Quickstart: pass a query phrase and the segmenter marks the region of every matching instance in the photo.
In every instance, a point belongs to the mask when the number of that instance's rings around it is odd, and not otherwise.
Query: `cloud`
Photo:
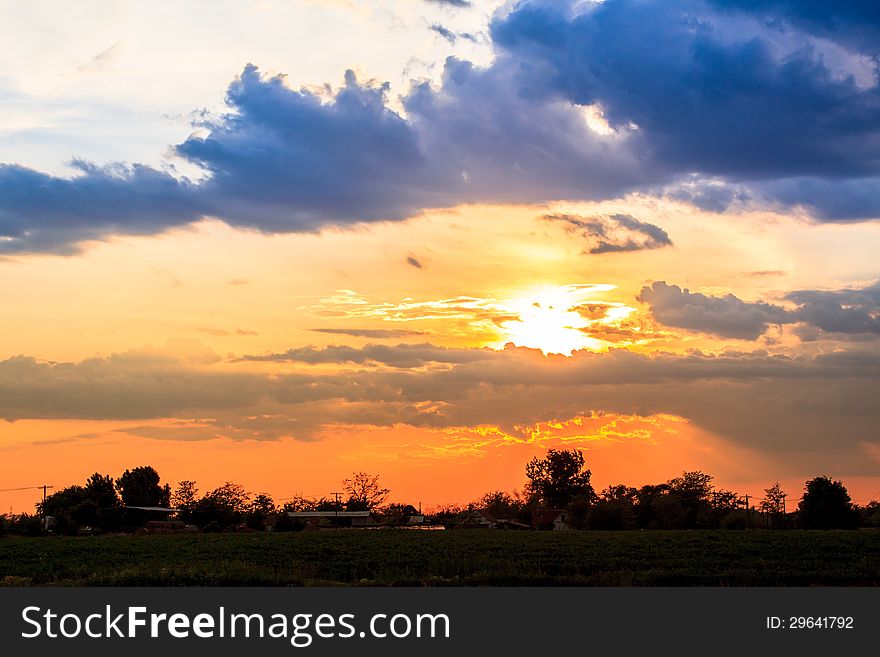
[[[875,219],[880,216],[880,178],[868,176],[848,178],[822,178],[811,176],[768,181],[752,185],[752,193],[761,196],[769,201],[786,206],[801,207],[814,216],[834,221],[853,221]]]
[[[197,327],[199,331],[210,335],[219,336],[236,336],[241,337],[256,336],[260,334],[255,331],[247,329],[240,329],[230,330],[207,327]]]
[[[571,357],[548,357],[535,350],[509,347],[501,351],[450,349],[428,345],[396,345],[378,353],[388,362],[421,364],[425,358],[456,359],[445,367],[277,372],[248,371],[240,364],[217,361],[210,351],[191,346],[181,354],[177,348],[139,350],[71,363],[47,363],[23,356],[0,361],[0,417],[11,420],[29,418],[73,418],[133,420],[135,428],[160,424],[162,429],[138,430],[138,434],[167,439],[201,439],[222,436],[238,439],[271,439],[286,436],[312,441],[337,424],[398,425],[437,428],[489,425],[512,431],[519,425],[569,418],[601,411],[645,417],[665,413],[681,417],[733,443],[776,456],[796,450],[820,465],[831,459],[857,469],[866,467],[860,445],[875,431],[880,415],[876,400],[880,360],[876,349],[855,347],[810,357],[777,356],[761,352],[711,354],[638,354],[621,349],[602,353],[582,351]],[[317,358],[333,355],[332,349],[311,351]]]
[[[796,320],[783,308],[762,302],[752,303],[745,302],[731,294],[720,297],[707,296],[701,293],[694,293],[663,281],[658,281],[649,286],[643,287],[637,299],[648,304],[656,320],[668,326],[713,334],[723,337],[750,340],[755,340],[765,332],[771,324],[791,323]]]
[[[488,68],[449,57],[439,85],[417,82],[400,97],[403,114],[389,108],[389,85],[358,81],[350,70],[341,89],[317,91],[293,88],[283,76],[266,77],[249,64],[231,84],[225,97],[229,110],[220,115],[200,114],[195,133],[171,151],[204,172],[198,181],[142,165],[74,163],[79,173],[71,178],[52,177],[14,164],[0,166],[0,252],[74,252],[80,242],[121,234],[152,234],[208,216],[267,232],[306,232],[363,222],[405,219],[429,208],[469,203],[537,203],[560,199],[603,200],[636,191],[675,195],[717,210],[741,203],[784,208],[799,205],[821,220],[869,220],[880,216],[880,90],[876,68],[873,11],[848,3],[832,10],[816,3],[766,2],[707,3],[701,0],[610,0],[600,3],[528,1],[500,10],[492,20],[490,34],[496,57]]]
[[[355,337],[363,337],[377,339],[402,338],[406,337],[423,336],[427,334],[426,332],[407,329],[375,329],[353,328],[314,328],[309,330],[316,332],[339,335],[347,335]]]
[[[798,305],[796,313],[799,320],[807,323],[827,333],[860,334],[858,333],[880,334],[880,282],[867,287],[858,289],[846,289],[833,291],[811,290],[794,291],[785,295],[785,299]]]
[[[787,42],[763,21],[732,23],[717,15],[700,2],[609,0],[573,16],[549,3],[525,3],[492,23],[493,42],[530,65],[522,84],[536,94],[559,97],[582,104],[599,103],[611,127],[636,124],[649,154],[668,167],[679,165],[699,173],[757,180],[797,175],[844,176],[877,173],[877,151],[880,129],[876,116],[878,93],[876,84],[862,88],[848,70],[832,70],[819,45],[801,35]]]
[[[457,41],[457,35],[452,31],[439,24],[433,24],[428,28],[433,31],[449,42],[453,44]]]
[[[429,29],[433,31],[453,45],[461,38],[472,42],[476,42],[477,38],[474,34],[470,33],[455,32],[447,28],[440,24],[435,23],[429,26]]]
[[[518,318],[516,314],[496,299],[461,296],[433,300],[419,301],[409,298],[397,303],[385,301],[373,303],[351,290],[338,290],[333,296],[322,299],[317,303],[301,307],[315,317],[355,319],[359,318],[396,322],[403,322],[438,319],[466,321],[471,328],[480,323],[497,323]]]
[[[453,348],[441,347],[426,343],[420,344],[399,344],[395,346],[376,344],[368,344],[362,347],[353,347],[342,345],[332,345],[321,348],[309,346],[290,349],[282,353],[242,356],[238,361],[275,362],[297,362],[309,364],[344,363],[367,364],[379,364],[399,368],[416,368],[433,363],[459,363],[490,359],[496,356],[499,352],[489,349]]]
[[[0,165],[0,253],[31,252],[75,253],[79,242],[101,239],[113,233],[150,234],[198,220],[202,215],[194,195],[195,185],[186,179],[179,180],[166,173],[140,165],[129,166],[119,165],[101,168],[82,161],[74,161],[79,176],[71,179],[58,178],[15,165]]]
[[[801,332],[804,337],[817,331],[829,337],[837,337],[862,334],[873,335],[880,334],[880,282],[867,287],[828,291],[820,290],[802,290],[786,294],[783,299],[796,306],[790,309],[761,301],[746,302],[731,294],[719,297],[696,293],[661,280],[641,289],[638,300],[648,304],[655,318],[664,325],[731,338],[753,340],[764,334],[771,325],[804,323]]]
[[[600,217],[584,217],[568,214],[551,214],[543,216],[545,220],[567,224],[566,228],[570,231],[580,231],[582,237],[593,244],[588,252],[592,254],[633,251],[659,248],[672,245],[672,241],[663,229],[655,225],[640,221],[629,215],[623,214],[616,214]]]
[[[449,6],[453,7],[464,8],[470,7],[473,3],[469,0],[425,0],[430,3]]]
[[[864,51],[873,52],[880,50],[880,9],[875,3],[858,0],[844,0],[830,4],[820,0],[708,0],[717,9],[759,15],[780,31],[792,26],[818,36],[838,42],[858,52]]]
[[[117,41],[108,47],[100,51],[89,60],[78,65],[77,68],[82,71],[92,72],[97,71],[102,71],[113,65],[120,57],[125,46],[123,42]]]
[[[423,265],[418,259],[413,256],[408,256],[406,259],[407,264],[417,269],[423,269]]]

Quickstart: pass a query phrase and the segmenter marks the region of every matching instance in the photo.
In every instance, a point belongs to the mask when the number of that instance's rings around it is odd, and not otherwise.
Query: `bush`
[[[39,536],[44,534],[42,520],[39,516],[22,514],[13,520],[8,518],[6,531],[10,534],[29,536]]]
[[[833,481],[829,478],[824,476],[818,476],[806,482],[804,495],[798,506],[799,516],[804,528],[811,529],[845,529],[856,528],[858,521],[858,512],[854,507],[847,491],[841,481]]]
[[[731,511],[724,516],[721,521],[721,529],[738,530],[743,530],[749,527],[749,519],[745,510],[741,509]]]
[[[305,527],[305,523],[302,521],[293,519],[285,512],[280,512],[278,515],[272,530],[275,532],[293,532],[302,531]]]
[[[607,500],[603,499],[594,504],[590,510],[589,517],[589,528],[599,530],[617,530],[634,529],[636,525],[633,505],[621,500]]]

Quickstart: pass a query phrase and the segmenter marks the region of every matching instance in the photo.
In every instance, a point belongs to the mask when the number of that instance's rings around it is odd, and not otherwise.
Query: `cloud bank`
[[[762,352],[727,353],[723,355],[658,353],[649,356],[616,349],[606,353],[576,352],[573,357],[547,357],[531,349],[509,347],[501,351],[482,349],[447,349],[430,345],[402,345],[342,352],[338,348],[294,350],[276,359],[290,364],[280,372],[276,363],[271,372],[220,361],[210,350],[139,350],[71,363],[48,363],[21,356],[0,362],[0,416],[8,420],[62,418],[132,420],[140,428],[149,420],[177,418],[179,426],[172,433],[182,439],[224,436],[236,439],[271,439],[287,436],[311,441],[327,427],[339,424],[406,425],[429,428],[492,425],[511,430],[517,425],[571,418],[597,411],[644,416],[665,413],[683,417],[733,443],[770,454],[798,452],[825,464],[829,455],[859,471],[873,466],[865,460],[861,445],[871,440],[880,421],[877,399],[880,362],[876,349],[857,348],[810,357],[775,356]],[[368,358],[394,367],[359,367],[329,371],[316,366],[326,362],[363,362]],[[424,360],[443,361],[444,367],[423,368]]]
[[[641,289],[638,300],[648,304],[655,318],[667,326],[702,332],[728,338],[754,340],[764,334],[771,325],[802,324],[801,331],[803,336],[841,337],[862,335],[868,337],[880,335],[880,282],[867,287],[836,290],[802,290],[787,293],[783,298],[795,306],[790,308],[761,301],[746,302],[731,294],[719,297],[696,293],[661,280]]]
[[[489,33],[497,56],[487,69],[453,58],[447,59],[440,86],[417,82],[401,97],[402,115],[388,108],[388,85],[359,82],[349,70],[343,87],[329,94],[291,87],[283,77],[265,77],[251,64],[229,85],[226,114],[201,117],[198,132],[173,148],[174,154],[204,170],[205,178],[194,182],[170,172],[138,165],[77,163],[78,174],[70,179],[51,176],[14,164],[0,165],[0,252],[72,252],[80,242],[116,234],[151,234],[207,216],[267,232],[315,231],[325,226],[407,218],[427,208],[474,202],[530,203],[566,199],[601,200],[636,191],[673,194],[719,210],[737,200],[803,207],[822,220],[874,219],[880,216],[880,85],[877,73],[878,16],[866,3],[692,0],[610,0],[597,4],[530,0],[494,16]]]

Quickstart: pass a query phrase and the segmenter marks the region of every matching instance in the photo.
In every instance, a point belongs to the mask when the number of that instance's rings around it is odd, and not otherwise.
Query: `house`
[[[459,516],[458,521],[459,526],[466,528],[505,529],[530,529],[529,525],[510,519],[495,517],[490,511],[483,509],[470,509]]]
[[[564,509],[535,508],[532,512],[532,527],[539,529],[551,529],[557,531],[570,529],[568,522],[568,512]]]
[[[403,518],[405,525],[420,525],[425,523],[425,517],[421,512],[412,505],[406,504],[401,510],[400,514]]]
[[[488,511],[480,509],[470,509],[461,513],[456,519],[456,524],[461,527],[466,528],[471,528],[494,529],[497,523],[497,519]]]

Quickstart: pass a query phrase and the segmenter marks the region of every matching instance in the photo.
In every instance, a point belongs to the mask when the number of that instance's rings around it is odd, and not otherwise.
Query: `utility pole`
[[[751,528],[750,506],[749,505],[749,496],[747,493],[745,496],[745,501],[747,520],[747,528]]]
[[[55,487],[53,485],[42,484],[44,485],[6,489],[0,490],[0,492],[7,492],[29,490],[37,490],[42,489],[43,493],[43,502],[41,506],[42,518],[42,522],[41,524],[44,531],[48,531],[48,523],[46,519],[45,506],[47,495],[47,489],[51,489]],[[10,512],[11,514],[11,507]]]
[[[38,490],[42,489],[43,493],[43,509],[45,509],[45,504],[47,496],[47,489],[53,489],[55,485],[49,485],[43,484],[43,485],[23,487],[6,489],[0,489],[0,492],[9,492],[29,490]],[[45,517],[45,510],[43,514]]]

